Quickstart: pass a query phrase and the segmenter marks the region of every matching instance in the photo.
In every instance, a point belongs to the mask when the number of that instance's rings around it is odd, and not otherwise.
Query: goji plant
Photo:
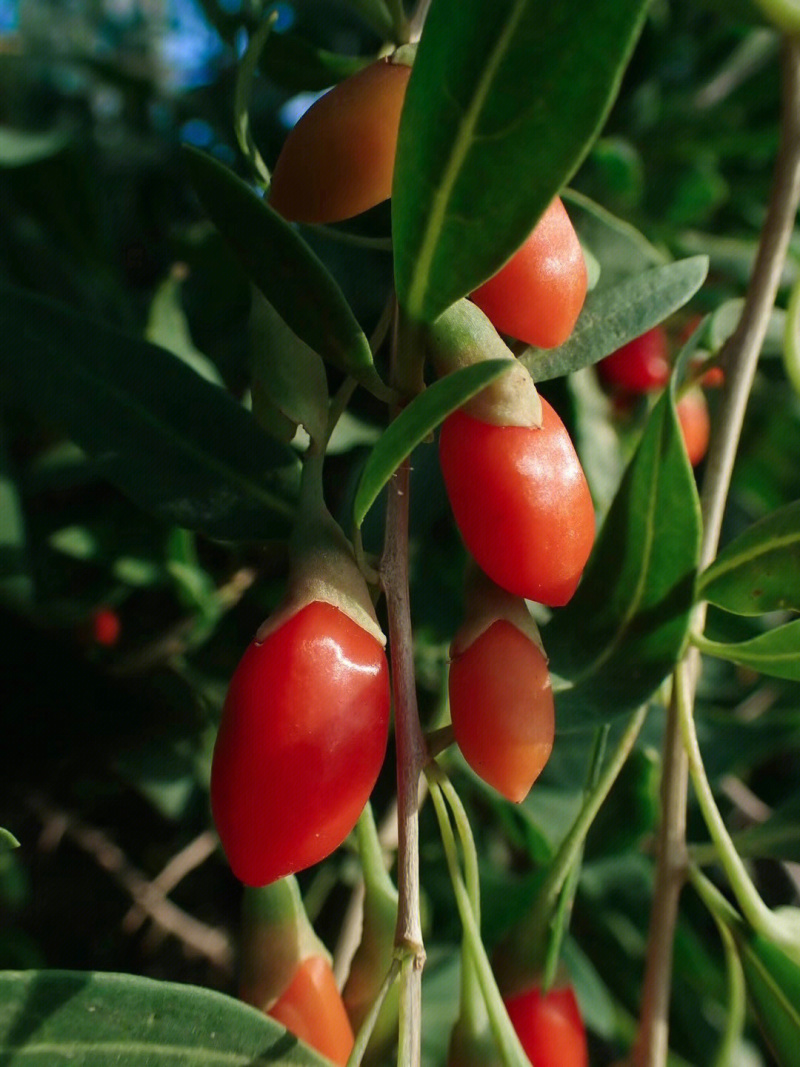
[[[800,812],[800,619],[800,289],[795,222],[800,195],[800,16],[788,0],[699,5],[679,0],[346,0],[245,5],[201,0],[205,67],[191,68],[165,23],[147,46],[121,8],[67,12],[57,33],[27,9],[0,45],[0,384],[0,584],[7,721],[0,841],[0,1063],[16,1065],[224,1063],[545,1067],[797,1064],[800,1045]]]

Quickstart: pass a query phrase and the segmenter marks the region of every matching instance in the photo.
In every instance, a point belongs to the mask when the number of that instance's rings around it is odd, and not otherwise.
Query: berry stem
[[[400,1028],[397,1067],[418,1067],[421,1056],[421,974],[425,959],[420,914],[419,845],[418,811],[420,778],[428,756],[419,720],[416,691],[410,606],[408,543],[410,464],[407,458],[396,470],[388,487],[385,542],[380,571],[387,607],[395,722],[398,803],[398,860],[397,881],[399,898],[395,944],[401,958]],[[407,396],[411,392],[408,369],[410,340],[405,330],[400,329],[396,318],[392,347],[392,384]]]
[[[712,435],[701,496],[703,528],[700,562],[701,570],[715,558],[745,410],[778,288],[800,199],[800,71],[800,41],[788,38],[783,41],[781,135],[768,209],[740,321],[719,355],[725,374],[715,430]],[[664,746],[664,773],[662,789],[662,821],[658,840],[656,882],[651,918],[639,1029],[631,1060],[635,1067],[663,1067],[667,1063],[669,1010],[674,935],[679,899],[686,872],[686,845],[685,834],[688,776],[688,759],[681,730],[681,707],[684,711],[684,732],[700,760],[692,712],[701,662],[698,650],[691,649],[674,673],[673,696],[668,710]],[[692,630],[697,634],[703,632],[706,609],[702,603],[695,611]]]

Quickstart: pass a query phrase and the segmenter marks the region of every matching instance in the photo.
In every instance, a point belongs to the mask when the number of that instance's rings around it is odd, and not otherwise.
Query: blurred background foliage
[[[43,966],[127,971],[236,991],[235,941],[240,890],[210,836],[207,788],[211,748],[228,679],[251,635],[279,598],[286,557],[283,544],[229,546],[150,518],[102,479],[102,466],[35,413],[6,402],[0,393],[0,671],[4,714],[0,761],[0,825],[13,831],[22,847],[0,854],[0,968]],[[250,291],[246,279],[199,209],[180,166],[179,144],[194,143],[243,173],[232,122],[235,65],[261,12],[247,0],[0,0],[0,280],[62,301],[98,320],[155,341],[248,405]],[[715,8],[687,0],[655,0],[611,117],[572,185],[644,234],[656,257],[709,253],[711,277],[692,305],[667,324],[674,347],[691,318],[743,294],[763,218],[777,139],[778,37],[764,26],[729,20]],[[590,836],[565,954],[592,1034],[594,1063],[611,1063],[629,1041],[638,1004],[651,886],[662,714],[655,706],[639,745]],[[710,776],[770,904],[798,903],[800,848],[800,687],[715,661],[704,671],[698,711],[701,740]],[[585,775],[589,738],[561,737],[541,780],[521,808],[505,803],[475,778],[455,753],[445,757],[472,817],[483,865],[485,936],[491,947],[526,908],[537,865],[551,856],[576,809]],[[249,110],[253,134],[267,164],[273,163],[286,131],[321,88],[375,54],[381,43],[346,0],[279,2],[275,41],[265,53]],[[426,726],[445,722],[444,674],[448,644],[460,618],[463,551],[451,525],[433,448],[424,446],[414,455],[412,593],[421,705]],[[800,494],[800,403],[782,368],[779,322],[761,360],[737,467],[724,538]],[[725,975],[712,920],[687,890],[678,934],[672,1044],[684,1063],[709,1063],[724,1023]],[[422,814],[422,865],[428,937],[426,1063],[440,1063],[457,1006],[455,971],[460,932],[433,815]],[[568,417],[597,500],[610,500],[647,407],[618,412],[589,370],[543,389]],[[374,328],[391,286],[391,258],[381,246],[361,247],[309,229],[303,233],[335,274],[367,333]],[[382,414],[362,391],[337,433],[327,471],[332,508],[343,515]],[[331,948],[358,868],[346,849],[301,879],[310,913]],[[609,238],[581,231],[604,268],[600,281],[636,268]],[[731,641],[752,636],[765,621],[712,613],[709,633]],[[364,237],[388,237],[390,212],[385,204],[346,227]],[[160,906],[143,907],[142,887],[157,879],[181,914],[173,929]],[[375,793],[379,819],[392,801],[391,759]],[[376,507],[364,527],[367,548],[380,546],[381,515]],[[770,1063],[752,1030],[740,1063]],[[780,299],[786,305],[800,244],[796,233]],[[183,877],[162,877],[171,859],[187,856]],[[703,848],[705,829],[693,811],[689,834]]]

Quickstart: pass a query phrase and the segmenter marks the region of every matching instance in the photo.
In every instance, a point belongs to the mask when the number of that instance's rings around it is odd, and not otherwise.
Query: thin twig
[[[175,889],[185,877],[205,862],[218,849],[219,839],[212,830],[206,830],[196,837],[170,859],[157,876],[150,883],[166,896]],[[136,932],[147,918],[147,914],[138,904],[134,904],[123,919],[122,925],[125,932],[131,934]]]
[[[27,805],[43,822],[43,838],[53,845],[64,835],[95,860],[132,899],[138,907],[163,931],[177,938],[188,951],[204,957],[226,974],[232,973],[233,953],[230,938],[223,930],[210,927],[187,913],[167,898],[164,892],[131,863],[123,851],[100,829],[84,822],[72,813],[54,806],[39,795],[35,794],[26,798]]]
[[[800,42],[785,40],[782,57],[783,74],[781,137],[768,209],[739,325],[724,347],[721,356],[726,373],[716,425],[709,452],[701,497],[703,525],[700,565],[705,568],[716,555],[727,497],[746,406],[784,264],[800,196]],[[672,955],[679,896],[685,878],[686,862],[685,830],[688,764],[681,737],[678,710],[681,702],[693,709],[700,664],[699,654],[693,649],[675,672],[673,698],[669,707],[665,737],[665,760],[655,893],[652,909],[640,1024],[632,1059],[636,1067],[663,1067],[667,1060],[669,1004],[672,975]],[[701,633],[705,622],[705,605],[698,606],[693,619],[693,630]]]
[[[190,636],[197,623],[197,615],[193,614],[181,620],[146,644],[122,656],[109,666],[109,673],[118,677],[125,677],[144,673],[186,651]],[[235,606],[255,581],[258,573],[257,569],[250,567],[241,567],[216,591],[216,598],[223,612]]]

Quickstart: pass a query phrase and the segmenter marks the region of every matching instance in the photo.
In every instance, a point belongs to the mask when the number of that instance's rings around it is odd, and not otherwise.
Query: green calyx
[[[357,825],[357,838],[364,876],[364,900],[362,934],[343,991],[343,1000],[354,1031],[358,1032],[377,997],[393,960],[398,901],[398,893],[386,868],[371,807],[368,803]],[[396,982],[384,1001],[369,1042],[365,1062],[379,1058],[395,1040],[399,1014],[399,986]]]
[[[313,955],[331,959],[323,944],[317,937],[306,915],[296,878],[290,875],[263,888],[245,888],[242,906],[241,969],[240,990],[241,999],[266,1012],[280,997],[288,987],[299,965]]]
[[[426,349],[438,376],[442,377],[459,369],[485,361],[498,359],[511,361],[513,366],[464,405],[462,410],[474,418],[490,424],[508,426],[540,427],[542,420],[541,402],[533,380],[528,372],[502,340],[490,321],[478,307],[468,300],[462,299],[453,305],[428,328],[426,336]]]
[[[453,639],[450,650],[451,658],[461,655],[496,621],[504,619],[525,635],[547,659],[538,627],[529,612],[524,599],[509,593],[494,583],[474,562],[469,562],[465,584],[465,620]]]
[[[304,463],[298,514],[290,541],[290,566],[285,597],[280,608],[262,624],[256,635],[256,641],[263,642],[268,636],[310,603],[320,601],[335,606],[385,647],[386,639],[379,625],[366,581],[357,564],[351,545],[325,505],[322,489],[322,472],[323,456],[314,452],[307,454]]]

